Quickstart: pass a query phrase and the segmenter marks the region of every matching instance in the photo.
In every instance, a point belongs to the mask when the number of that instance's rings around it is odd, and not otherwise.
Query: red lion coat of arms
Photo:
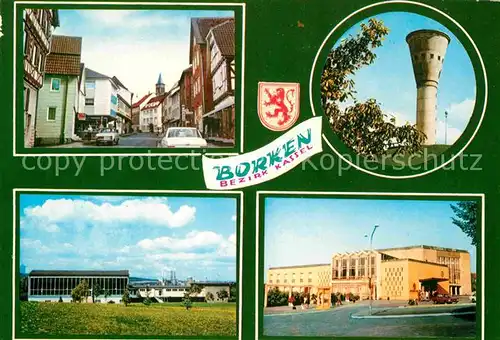
[[[263,125],[269,129],[275,131],[283,131],[289,129],[297,120],[299,116],[300,102],[299,104],[300,94],[300,87],[298,83],[277,83],[259,82],[258,101],[258,111],[259,117]]]

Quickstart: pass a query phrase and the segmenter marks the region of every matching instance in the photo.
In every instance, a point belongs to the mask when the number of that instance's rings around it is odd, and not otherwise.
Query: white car
[[[161,141],[161,146],[169,148],[202,148],[207,147],[207,142],[203,138],[201,134],[196,128],[184,127],[173,127],[168,129],[165,135]]]
[[[113,144],[117,145],[119,141],[119,134],[116,130],[107,128],[102,130],[98,133],[96,135],[96,145],[105,144],[109,144],[113,145]]]

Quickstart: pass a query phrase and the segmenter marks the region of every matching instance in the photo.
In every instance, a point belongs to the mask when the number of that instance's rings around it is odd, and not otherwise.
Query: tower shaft
[[[450,38],[442,32],[434,30],[420,30],[409,33],[406,38],[410,51],[417,90],[417,104],[416,121],[417,129],[426,135],[426,139],[423,145],[431,145],[436,144],[436,115],[438,87],[440,77],[444,62],[446,51],[450,41]]]

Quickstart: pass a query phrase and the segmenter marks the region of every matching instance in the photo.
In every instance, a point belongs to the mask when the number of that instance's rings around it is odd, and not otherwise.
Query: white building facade
[[[118,86],[107,76],[86,68],[85,73],[86,80],[85,85],[85,90],[86,94],[85,101],[85,112],[88,125],[90,125],[94,131],[106,127],[113,126],[115,121],[116,121],[118,108]]]

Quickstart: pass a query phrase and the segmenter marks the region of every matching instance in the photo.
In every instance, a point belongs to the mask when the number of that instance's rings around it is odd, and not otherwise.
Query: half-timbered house
[[[50,50],[52,33],[54,28],[59,26],[58,11],[46,9],[25,9],[23,15],[23,68],[24,72],[23,79],[24,87],[23,91],[24,113],[24,143],[25,147],[33,147],[35,142],[37,101],[38,96],[38,92],[43,85],[43,80],[45,69],[46,58]]]

